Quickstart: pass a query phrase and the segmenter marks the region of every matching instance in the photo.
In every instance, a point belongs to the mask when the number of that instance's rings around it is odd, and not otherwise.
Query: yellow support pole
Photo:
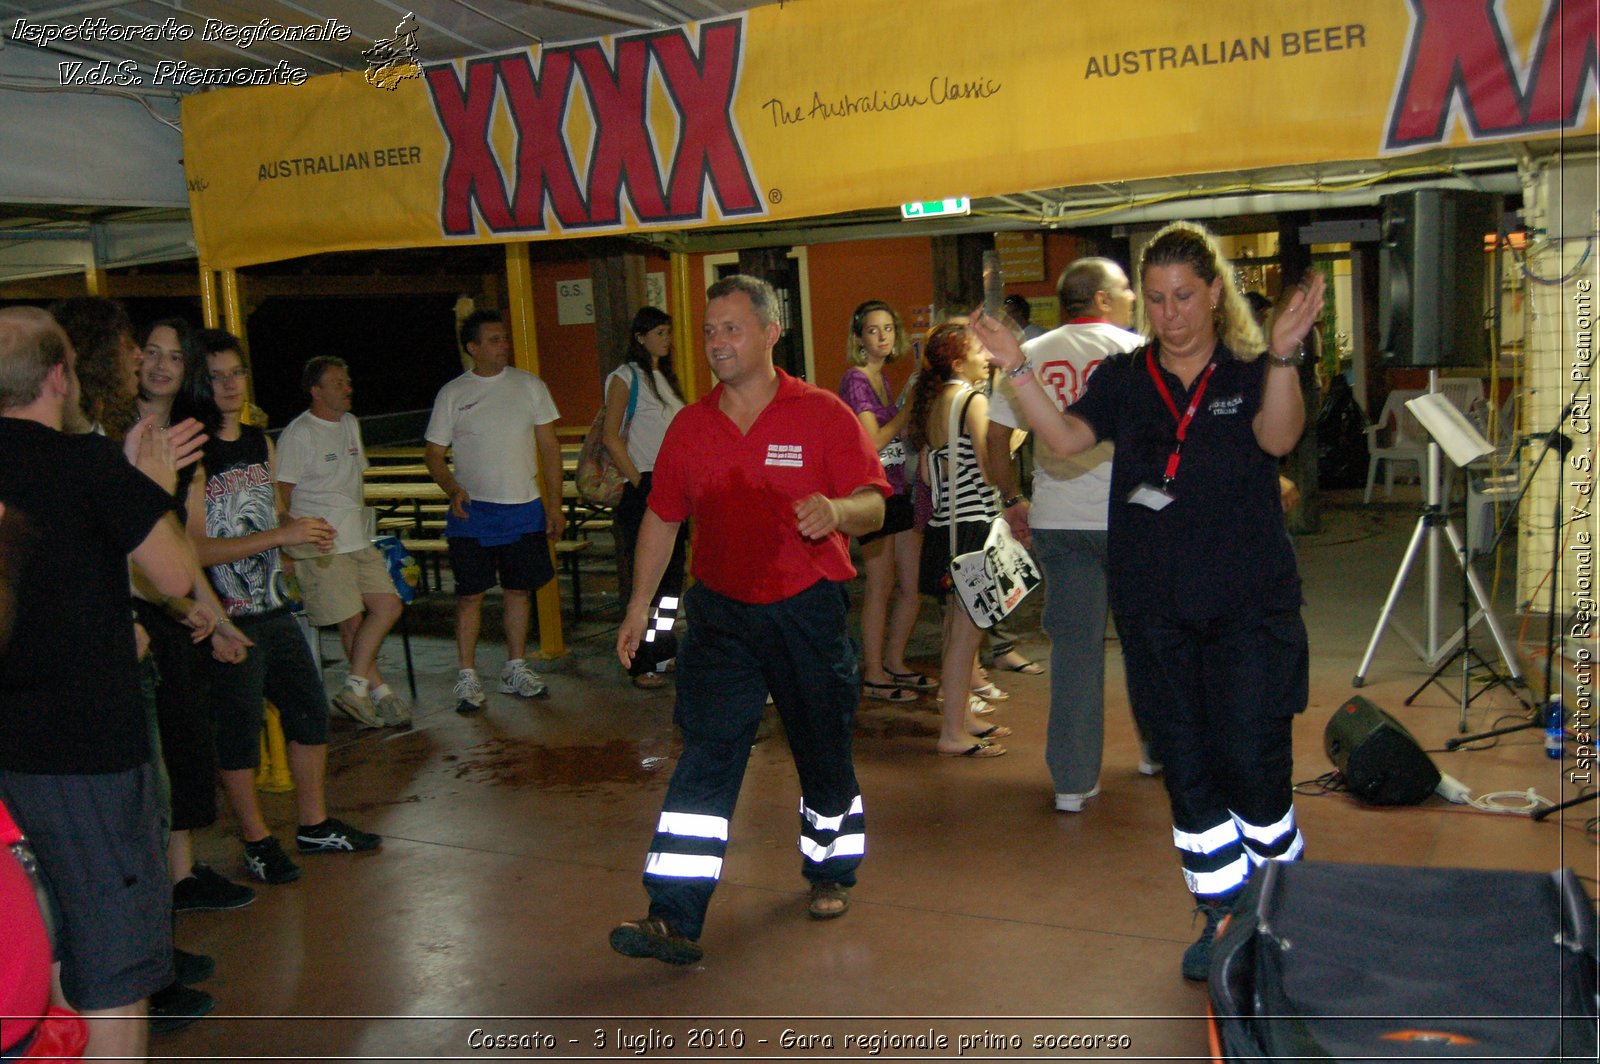
[[[201,301],[202,321],[205,328],[215,329],[221,326],[220,306],[216,274],[203,259],[199,265],[199,288]]]
[[[258,790],[273,793],[285,793],[295,790],[287,759],[287,750],[278,708],[267,701],[264,705],[263,723],[260,737],[261,753],[256,782]]]
[[[109,297],[109,281],[105,270],[91,264],[86,270],[85,274],[86,294],[93,297]]]
[[[671,289],[669,297],[670,314],[673,320],[674,362],[681,389],[687,402],[693,402],[699,398],[695,365],[699,346],[698,337],[694,332],[691,316],[695,289],[690,278],[690,257],[687,253],[674,251],[670,256]]]
[[[248,355],[248,339],[245,333],[245,325],[238,272],[233,267],[221,270],[221,284],[223,327],[238,337]]]
[[[509,318],[508,325],[516,367],[536,375],[539,370],[535,314],[532,296],[531,266],[528,244],[510,242],[506,247],[506,271]],[[548,660],[564,655],[565,648],[560,606],[559,578],[550,581],[536,594],[541,656]],[[544,484],[540,467],[540,494],[547,508],[563,506],[563,484]],[[552,542],[550,546],[552,568],[558,566]]]
[[[254,403],[253,369],[249,359],[249,342],[246,330],[246,318],[241,291],[241,280],[236,269],[228,268],[221,271],[222,310],[226,329],[239,339],[246,364],[246,404],[242,418],[243,423],[263,428],[267,426],[266,414]]]

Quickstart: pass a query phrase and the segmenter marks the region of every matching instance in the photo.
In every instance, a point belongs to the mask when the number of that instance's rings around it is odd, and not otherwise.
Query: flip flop
[[[864,694],[869,698],[890,703],[905,703],[917,701],[918,696],[915,691],[909,690],[893,683],[882,684],[863,681],[862,686]]]
[[[898,672],[891,670],[885,670],[894,682],[900,686],[918,691],[927,691],[935,689],[938,685],[938,681],[932,677],[916,672]]]
[[[666,681],[660,673],[648,672],[632,676],[632,683],[636,688],[650,690],[659,689],[666,686]]]
[[[988,702],[998,702],[1007,700],[1010,696],[1008,692],[1003,691],[991,682],[972,687],[973,694]]]
[[[1001,756],[1007,752],[1005,747],[985,741],[974,743],[963,751],[951,753],[938,750],[939,756],[957,758],[989,758]]]
[[[990,667],[996,669],[1029,675],[1041,675],[1045,669],[1036,661],[1025,659],[1019,664],[1014,666],[1003,664],[998,661],[993,662]]]
[[[981,740],[996,739],[1008,737],[1012,734],[1012,729],[1006,726],[1000,725],[993,725],[977,733],[971,733],[973,738]]]

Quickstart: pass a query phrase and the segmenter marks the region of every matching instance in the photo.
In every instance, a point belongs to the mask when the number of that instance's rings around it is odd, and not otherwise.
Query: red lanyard
[[[1160,395],[1177,423],[1176,437],[1177,442],[1166,464],[1163,480],[1163,488],[1175,479],[1181,458],[1181,452],[1189,426],[1201,402],[1211,375],[1217,364],[1213,361],[1208,364],[1201,377],[1186,411],[1180,416],[1170,391],[1158,368],[1153,346],[1147,350],[1147,369]]]
[[[1092,316],[1082,316],[1069,319],[1065,324],[1069,325],[1090,324],[1111,324],[1106,318]]]

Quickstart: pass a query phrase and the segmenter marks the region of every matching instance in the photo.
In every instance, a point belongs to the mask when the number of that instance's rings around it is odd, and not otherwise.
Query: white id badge
[[[1154,511],[1159,511],[1174,502],[1174,496],[1164,489],[1147,483],[1141,483],[1126,497],[1129,503],[1146,507]]]

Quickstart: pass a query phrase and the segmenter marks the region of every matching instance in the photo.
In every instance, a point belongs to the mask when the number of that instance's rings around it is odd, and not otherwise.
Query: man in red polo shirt
[[[851,724],[859,698],[858,655],[847,633],[845,581],[854,577],[847,539],[880,528],[889,487],[874,449],[855,415],[836,396],[777,371],[771,354],[780,334],[776,294],[764,281],[736,274],[710,287],[704,328],[707,360],[719,386],[676,416],[659,452],[649,504],[638,538],[633,591],[618,637],[618,657],[628,666],[647,627],[649,609],[681,521],[693,516],[693,586],[686,595],[687,633],[679,651],[676,713],[684,742],[648,856],[643,881],[652,901],[648,917],[618,925],[609,939],[617,953],[685,965],[700,960],[703,918],[721,870],[732,812],[769,691],[783,721],[802,788],[799,843],[803,875],[810,883],[809,914],[818,920],[843,916],[864,848],[863,806],[852,767]]]

